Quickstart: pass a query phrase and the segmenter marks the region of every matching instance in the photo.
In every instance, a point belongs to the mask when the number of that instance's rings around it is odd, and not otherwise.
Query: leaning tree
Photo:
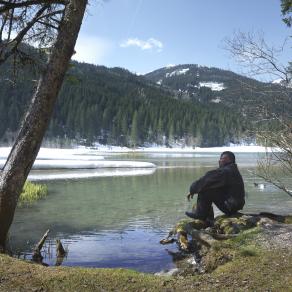
[[[23,120],[15,142],[0,175],[0,250],[4,250],[8,232],[12,223],[18,199],[25,181],[38,153],[52,114],[54,106],[73,52],[87,4],[87,0],[20,0],[0,1],[0,64],[8,60],[12,55],[16,55],[20,58],[30,58],[26,51],[22,49],[21,43],[25,42],[32,43],[37,46],[49,48],[45,51],[48,56],[47,61],[42,67],[42,72],[27,112]]]

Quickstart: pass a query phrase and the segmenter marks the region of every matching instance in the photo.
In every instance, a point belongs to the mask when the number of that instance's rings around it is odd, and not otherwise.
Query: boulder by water
[[[181,275],[208,272],[233,259],[235,249],[240,249],[241,252],[248,254],[254,252],[249,248],[251,245],[260,248],[271,249],[275,248],[279,249],[290,248],[292,238],[292,221],[292,216],[286,216],[269,213],[249,214],[238,213],[232,216],[223,215],[217,216],[211,226],[202,220],[186,219],[179,221],[169,233],[168,237],[160,242],[162,244],[177,243],[177,252],[169,252],[178,268],[176,273]]]

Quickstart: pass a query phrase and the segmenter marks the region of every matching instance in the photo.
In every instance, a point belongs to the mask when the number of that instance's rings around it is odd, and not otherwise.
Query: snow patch
[[[91,163],[96,163],[107,167],[111,164],[120,165],[124,167],[127,167],[126,163],[134,163],[137,167],[136,161],[120,161],[121,163],[116,162],[118,161],[96,160],[96,158],[104,157],[101,155],[113,156],[122,153],[139,153],[143,152],[148,153],[219,153],[230,150],[230,151],[238,153],[263,153],[269,151],[273,149],[262,146],[252,145],[244,145],[230,144],[230,146],[212,147],[208,148],[179,146],[170,148],[163,146],[152,145],[150,144],[146,147],[141,147],[134,149],[116,146],[102,145],[96,143],[96,147],[92,148],[88,148],[84,146],[72,149],[42,148],[40,151],[36,161],[44,161],[41,163],[46,163],[50,164],[51,161],[62,163],[62,160],[66,162],[66,164],[71,164],[78,163],[79,161],[90,164]],[[0,160],[2,163],[6,160],[11,149],[10,147],[0,147]],[[47,159],[50,155],[51,159]],[[74,158],[78,156],[78,160]],[[277,149],[272,150],[276,152]],[[138,165],[142,167],[144,165]]]
[[[187,87],[192,88],[199,88],[199,86],[198,85],[194,85],[194,84],[189,83],[188,82]]]
[[[176,70],[170,73],[166,73],[166,78],[175,76],[182,75],[186,74],[189,70],[189,68],[184,68],[186,69]]]
[[[220,97],[216,97],[216,98],[211,100],[211,102],[216,103],[220,103],[221,102],[221,98]]]
[[[231,151],[235,153],[265,153],[266,151],[270,152],[273,151],[277,151],[277,149],[273,149],[264,147],[265,146],[249,145],[251,146],[243,145],[232,145],[232,146],[210,147],[211,148],[191,147],[185,147],[169,148],[156,146],[149,148],[141,148],[136,150],[136,152],[155,153],[209,153],[221,153],[224,151]]]
[[[207,87],[211,89],[213,91],[220,91],[225,89],[227,87],[224,87],[224,83],[212,82],[200,82],[199,85],[201,87]]]
[[[288,84],[286,80],[279,78],[281,79],[277,79],[271,82],[273,84],[277,84],[282,86],[285,87],[291,88],[292,86],[291,80]]]
[[[157,85],[161,85],[162,83],[162,79],[161,79],[155,83],[159,84]]]
[[[272,80],[272,84],[280,84],[284,81],[282,80],[284,79],[280,78],[278,79],[277,79],[273,81]]]

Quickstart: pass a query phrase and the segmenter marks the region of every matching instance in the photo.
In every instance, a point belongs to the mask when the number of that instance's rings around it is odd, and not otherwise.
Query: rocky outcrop
[[[234,252],[239,250],[240,245],[240,251],[251,254],[254,252],[244,247],[250,245],[265,249],[277,249],[290,248],[292,240],[292,216],[283,216],[270,213],[248,214],[238,213],[232,216],[221,215],[215,218],[214,222],[208,224],[201,220],[186,219],[179,221],[169,233],[166,239],[161,240],[161,244],[177,243],[177,252],[169,252],[172,256],[178,268],[177,273],[183,274],[208,272],[225,263],[233,259]]]

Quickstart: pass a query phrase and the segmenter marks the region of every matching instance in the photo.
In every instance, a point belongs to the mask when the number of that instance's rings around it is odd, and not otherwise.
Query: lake
[[[44,182],[48,185],[49,193],[47,197],[28,207],[18,208],[10,234],[10,243],[15,253],[19,253],[21,257],[30,258],[32,249],[47,229],[51,230],[45,246],[45,257],[44,262],[50,265],[56,265],[55,246],[55,238],[60,239],[68,252],[62,264],[68,266],[101,267],[116,267],[129,268],[144,272],[149,272],[153,273],[174,268],[175,266],[167,250],[176,251],[175,244],[166,246],[160,245],[159,241],[167,236],[169,231],[179,219],[186,218],[183,212],[190,210],[195,200],[189,203],[186,198],[190,184],[208,170],[217,167],[219,154],[215,153],[192,154],[188,153],[137,153],[133,154],[107,154],[106,160],[132,160],[152,162],[156,164],[158,168],[141,170],[129,169],[110,170],[38,171],[33,174],[41,175]],[[291,213],[292,207],[292,198],[269,185],[262,189],[255,187],[254,182],[263,183],[260,179],[254,177],[253,172],[259,154],[237,154],[237,163],[244,179],[247,195],[245,212],[254,212],[265,211],[283,214]],[[52,175],[67,177],[67,179],[47,180]]]

